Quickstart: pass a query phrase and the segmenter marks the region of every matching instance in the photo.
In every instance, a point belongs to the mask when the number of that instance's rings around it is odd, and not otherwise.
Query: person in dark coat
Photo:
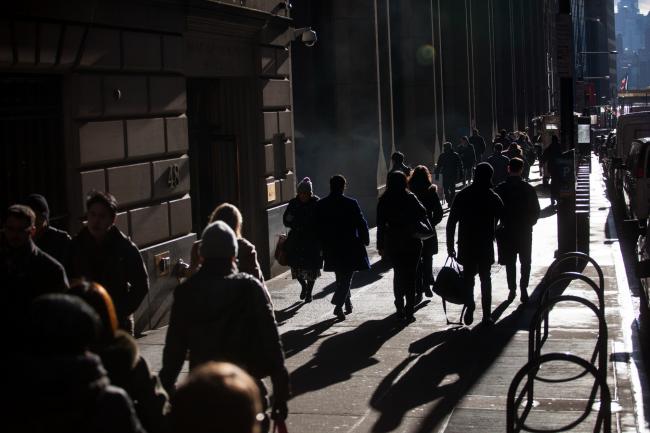
[[[203,363],[216,360],[234,363],[245,370],[256,379],[266,402],[266,388],[261,379],[271,376],[274,398],[271,417],[285,420],[288,412],[287,403],[289,396],[289,375],[284,363],[284,354],[272,307],[261,282],[248,274],[237,272],[236,260],[238,249],[236,235],[224,221],[217,221],[208,225],[202,233],[199,252],[202,259],[202,265],[197,272],[175,289],[169,324],[164,348],[160,378],[164,387],[173,398],[176,381],[189,352],[189,366],[191,371]]]
[[[95,191],[90,194],[86,202],[88,224],[73,238],[67,267],[70,278],[82,278],[99,283],[107,290],[114,302],[120,327],[133,335],[134,331],[134,322],[133,315],[148,292],[149,286],[148,274],[137,246],[126,237],[115,225],[117,210],[117,203],[114,197],[108,193]]]
[[[169,429],[166,417],[170,409],[168,397],[156,375],[152,373],[145,359],[140,355],[137,343],[131,336],[122,330],[117,329],[117,321],[114,306],[109,294],[100,284],[80,281],[72,285],[68,293],[82,299],[96,312],[100,320],[99,335],[97,341],[90,346],[91,350],[99,356],[112,384],[125,390],[134,403],[136,413],[145,430],[149,433],[166,433]]]
[[[494,148],[494,153],[488,158],[486,162],[492,166],[493,170],[493,176],[492,181],[495,186],[506,180],[508,176],[508,164],[509,160],[508,157],[504,156],[502,152],[502,147],[501,143],[495,143]]]
[[[493,323],[491,317],[491,278],[490,274],[491,266],[494,262],[494,244],[496,224],[502,213],[503,203],[497,194],[493,191],[491,180],[493,170],[489,163],[481,163],[477,165],[473,184],[459,192],[449,214],[446,230],[447,234],[447,249],[449,256],[456,256],[454,244],[456,225],[458,225],[458,253],[457,260],[463,267],[468,299],[464,322],[469,325],[473,322],[473,313],[475,308],[474,293],[475,275],[479,275],[481,284],[483,323],[488,324]]]
[[[484,161],[486,157],[485,153],[486,149],[486,144],[485,140],[479,133],[478,129],[474,128],[472,131],[472,135],[469,137],[469,141],[474,148],[476,155],[477,163]]]
[[[456,183],[461,176],[463,171],[463,165],[460,156],[454,151],[450,142],[444,142],[444,151],[439,157],[435,170],[436,180],[442,172],[442,180],[445,200],[451,208],[455,195]]]
[[[34,243],[43,251],[51,256],[61,264],[65,264],[68,257],[71,238],[67,232],[55,228],[50,225],[50,210],[47,200],[41,194],[32,194],[25,199],[24,204],[29,207],[34,211],[36,217],[35,224],[36,229],[33,238]]]
[[[316,280],[320,275],[320,270],[323,264],[316,218],[316,205],[320,197],[313,195],[312,181],[306,176],[297,186],[297,197],[290,200],[283,216],[283,224],[290,229],[286,243],[288,264],[291,268],[292,279],[297,279],[301,286],[300,299],[308,302],[312,302],[312,293]]]
[[[509,290],[509,300],[514,299],[516,292],[516,262],[518,254],[521,267],[520,289],[521,293],[521,303],[528,302],[527,290],[531,269],[532,243],[533,227],[539,218],[540,210],[539,202],[535,189],[521,178],[524,168],[524,162],[518,158],[512,158],[509,163],[509,177],[505,182],[496,187],[495,191],[502,200],[504,205],[498,239],[499,248],[499,263],[506,265],[507,279]]]
[[[335,305],[334,314],[341,320],[345,319],[343,307],[348,315],[352,312],[352,307],[350,289],[354,272],[369,269],[369,262],[365,246],[369,245],[369,232],[366,220],[357,201],[345,195],[346,179],[341,175],[335,175],[330,180],[330,194],[317,203],[317,219],[324,260],[324,272],[335,272],[336,284],[336,290],[331,302]]]
[[[461,140],[457,149],[459,155],[462,161],[463,167],[463,174],[462,178],[464,186],[472,181],[472,175],[477,159],[475,151],[472,145],[469,141],[468,137],[464,136]]]
[[[35,245],[31,238],[35,230],[35,214],[29,207],[22,205],[13,205],[8,208],[0,241],[0,281],[2,301],[0,312],[5,329],[13,329],[8,334],[10,340],[15,340],[15,344],[22,346],[27,342],[20,331],[22,327],[17,324],[23,323],[29,311],[31,302],[39,296],[48,293],[65,292],[68,288],[68,281],[65,270],[62,265]]]
[[[427,167],[423,165],[419,165],[414,170],[408,182],[408,187],[410,191],[414,193],[420,202],[425,208],[428,220],[433,230],[433,236],[423,241],[420,265],[418,268],[417,285],[416,293],[424,295],[428,297],[432,297],[433,293],[430,288],[434,281],[432,265],[433,263],[433,255],[437,254],[438,250],[438,242],[435,227],[443,219],[443,210],[438,195],[436,186],[432,184],[431,175]]]
[[[493,143],[493,149],[495,144],[500,143],[502,146],[502,150],[508,149],[510,145],[511,141],[506,130],[502,129],[499,134],[495,139]]]
[[[427,221],[426,211],[415,195],[407,189],[407,178],[402,172],[394,172],[388,174],[386,190],[379,199],[377,209],[377,245],[380,255],[387,257],[393,265],[394,271],[394,302],[398,315],[408,321],[414,320],[413,314],[415,306],[417,273],[422,247],[422,241],[412,235],[418,221]]]
[[[389,172],[400,171],[404,173],[407,177],[410,176],[412,170],[410,166],[409,166],[404,163],[405,157],[402,152],[397,151],[392,154],[391,158],[392,162],[392,166]]]
[[[562,157],[563,149],[556,134],[552,138],[551,143],[548,148],[544,151],[540,160],[540,164],[546,164],[546,173],[550,174],[551,186],[551,206],[555,206],[557,202],[559,194],[559,188],[558,175],[557,171],[559,167],[557,162]]]
[[[91,433],[145,433],[137,417],[131,400],[124,390],[111,385],[99,357],[87,351],[98,337],[99,319],[90,306],[75,296],[63,294],[47,294],[35,300],[27,317],[30,348],[23,361],[16,365],[19,385],[9,394],[13,397],[4,404],[8,415],[3,421],[4,431],[35,433],[66,433],[70,432]]]

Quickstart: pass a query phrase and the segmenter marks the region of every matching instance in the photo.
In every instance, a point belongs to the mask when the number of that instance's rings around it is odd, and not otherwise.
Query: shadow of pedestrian
[[[353,277],[351,288],[351,290],[361,288],[374,283],[382,279],[383,275],[391,269],[390,265],[387,261],[382,259],[375,262],[371,265],[370,269],[362,271],[356,272]],[[335,292],[336,288],[336,283],[332,282],[313,295],[313,299],[322,299]]]
[[[370,320],[351,330],[331,337],[322,342],[312,359],[291,373],[292,393],[294,397],[330,386],[350,379],[354,373],[376,364],[380,362],[374,356],[384,343],[401,331],[404,327],[402,323],[393,316],[389,316],[381,320]]]
[[[331,318],[312,325],[308,327],[288,331],[282,334],[281,337],[286,358],[289,358],[295,355],[314,344],[320,339],[328,337],[330,335],[321,335],[338,321],[336,318]]]
[[[283,324],[288,320],[292,318],[297,314],[300,309],[304,304],[305,302],[299,301],[284,309],[280,310],[275,310],[274,312],[277,324],[279,326]]]

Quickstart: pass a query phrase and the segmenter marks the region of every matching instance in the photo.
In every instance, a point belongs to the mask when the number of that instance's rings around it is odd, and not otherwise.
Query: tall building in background
[[[580,54],[579,61],[578,77],[585,83],[585,92],[584,96],[585,106],[594,107],[592,106],[612,105],[617,93],[617,55],[613,52],[617,49],[616,42],[614,4],[613,0],[590,0],[585,2],[585,15],[584,19],[585,35],[584,52]]]
[[[628,89],[642,89],[650,86],[650,43],[650,14],[644,16],[640,13],[638,0],[620,0],[617,5],[618,10],[616,14],[616,33],[617,49],[619,53],[618,62],[618,83],[627,78],[626,84]]]

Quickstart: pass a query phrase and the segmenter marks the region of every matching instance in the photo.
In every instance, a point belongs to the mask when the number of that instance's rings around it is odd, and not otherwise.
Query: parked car
[[[650,137],[650,111],[634,113],[619,116],[616,129],[616,140],[615,151],[611,159],[610,174],[610,178],[613,182],[616,190],[622,190],[626,170],[625,163],[630,153],[633,140],[639,138],[646,137]]]
[[[630,219],[636,219],[641,227],[646,227],[649,214],[650,204],[650,135],[645,138],[640,138],[632,140],[629,153],[624,164],[623,190],[627,215]]]

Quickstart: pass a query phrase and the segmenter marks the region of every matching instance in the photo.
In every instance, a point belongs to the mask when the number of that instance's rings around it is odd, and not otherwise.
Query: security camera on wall
[[[317,40],[317,33],[309,27],[297,29],[294,30],[294,40],[300,36],[301,40],[304,45],[308,47],[312,47],[316,44]]]

